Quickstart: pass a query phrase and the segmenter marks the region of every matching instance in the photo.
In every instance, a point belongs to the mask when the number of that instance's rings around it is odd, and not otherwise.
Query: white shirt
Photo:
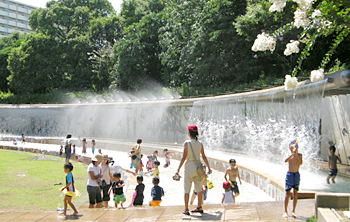
[[[226,191],[223,193],[224,197],[224,203],[233,203],[233,197],[231,189],[230,191],[226,192]]]
[[[110,184],[111,179],[109,175],[109,171],[111,170],[111,166],[110,168],[109,164],[104,164],[103,166],[102,163],[99,165],[102,171],[103,177],[100,179],[105,180],[106,184]]]
[[[87,181],[87,186],[91,186],[95,187],[100,185],[96,182],[96,180],[92,180],[90,176],[90,171],[94,172],[94,176],[99,176],[97,175],[101,174],[101,170],[100,166],[94,166],[91,162],[91,165],[90,163],[87,169],[88,180]]]

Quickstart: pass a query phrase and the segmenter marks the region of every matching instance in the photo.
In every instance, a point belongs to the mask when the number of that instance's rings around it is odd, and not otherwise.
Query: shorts
[[[152,168],[148,168],[147,166],[147,170],[150,170],[148,171],[152,170]]]
[[[202,178],[198,175],[197,168],[197,162],[193,161],[189,162],[186,162],[184,172],[184,193],[190,193],[192,185],[192,181],[194,184],[194,189],[196,192],[200,192],[202,189]]]
[[[124,195],[124,194],[119,195],[115,194],[114,193],[114,198],[113,199],[115,203],[119,204],[121,201],[122,203],[126,201],[126,199]]]
[[[70,159],[71,155],[71,153],[69,152],[67,153],[65,153],[65,159]]]
[[[336,176],[338,171],[337,169],[330,169],[329,174],[329,176]]]
[[[160,203],[163,201],[159,200],[153,200],[149,202],[149,206],[160,206]]]
[[[235,193],[235,194],[239,194],[239,190],[238,186],[237,181],[231,181],[232,185],[231,187],[231,191]]]
[[[90,205],[94,205],[96,203],[101,203],[102,201],[101,195],[101,191],[99,186],[96,187],[92,186],[87,186],[87,190],[89,197],[89,201]]]
[[[136,161],[135,163],[131,163],[130,166],[130,168],[136,168]]]
[[[299,172],[289,172],[288,170],[286,177],[285,182],[286,180],[285,185],[285,189],[286,191],[290,191],[293,187],[293,189],[298,191],[299,190],[300,176]]]
[[[134,160],[136,161],[135,165],[136,167],[136,163],[139,162],[140,162],[141,159],[138,157]]]

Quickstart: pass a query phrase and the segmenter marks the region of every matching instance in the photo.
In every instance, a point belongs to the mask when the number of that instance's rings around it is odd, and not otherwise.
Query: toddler
[[[154,186],[151,191],[152,199],[153,200],[149,202],[150,207],[151,206],[159,206],[162,201],[162,196],[164,196],[164,191],[162,187],[158,186],[159,184],[159,178],[155,177],[152,180],[152,182]]]
[[[144,196],[143,194],[145,186],[143,183],[143,176],[137,176],[137,182],[138,184],[135,189],[136,195],[134,200],[133,203],[134,206],[141,205],[142,207],[143,203]]]
[[[223,203],[234,203],[234,198],[233,193],[231,188],[231,184],[227,181],[226,181],[224,182],[223,183],[223,187],[225,192],[223,192],[222,204]]]
[[[126,200],[126,199],[123,192],[123,188],[125,185],[123,180],[121,180],[121,174],[119,173],[114,173],[113,175],[113,179],[114,181],[109,189],[108,194],[109,196],[110,194],[110,193],[113,189],[114,196],[113,200],[115,201],[115,207],[117,208],[119,203],[121,204],[121,208],[123,208],[123,204]]]

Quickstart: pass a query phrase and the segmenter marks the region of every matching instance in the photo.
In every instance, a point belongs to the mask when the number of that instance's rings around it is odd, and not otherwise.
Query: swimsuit
[[[239,191],[237,181],[231,181],[232,184],[231,188],[231,192],[232,190],[235,194],[239,193]]]
[[[285,189],[286,191],[290,191],[292,188],[298,191],[299,190],[300,176],[299,172],[290,172],[288,171],[286,176],[285,185]]]
[[[329,174],[329,176],[336,176],[338,171],[338,169],[330,169]]]

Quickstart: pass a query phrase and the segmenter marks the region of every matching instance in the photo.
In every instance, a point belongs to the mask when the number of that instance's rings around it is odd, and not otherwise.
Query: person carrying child
[[[158,161],[154,161],[153,164],[153,170],[151,170],[145,173],[146,174],[150,173],[151,176],[159,178],[159,168],[158,168],[160,164],[160,162]]]
[[[286,163],[288,163],[288,171],[286,176],[286,180],[285,187],[286,192],[284,204],[284,211],[285,211],[283,215],[284,218],[288,218],[288,215],[287,210],[289,201],[291,194],[291,190],[293,187],[293,204],[292,217],[295,218],[298,216],[295,213],[298,198],[298,194],[300,179],[299,168],[302,163],[302,154],[298,153],[298,143],[296,140],[292,140],[289,145],[289,150],[290,148],[291,153],[285,160]]]
[[[123,192],[123,188],[125,185],[123,180],[121,180],[121,174],[119,173],[114,173],[113,175],[113,179],[114,181],[109,189],[108,193],[110,196],[110,193],[113,189],[114,197],[113,199],[115,203],[115,207],[117,208],[119,203],[121,204],[121,208],[123,208],[123,204],[126,200],[126,199]]]
[[[232,191],[230,182],[226,181],[224,183],[223,181],[223,186],[224,190],[223,194],[222,203],[234,203],[234,198],[235,200],[233,193],[233,191]]]
[[[238,168],[236,165],[236,160],[234,159],[230,159],[229,161],[230,165],[231,166],[227,168],[225,174],[224,179],[230,183],[231,185],[231,189],[234,193],[235,195],[234,202],[235,204],[235,199],[239,194],[239,190],[238,185],[236,180],[238,177],[241,186],[242,184],[242,183],[240,179]],[[229,177],[229,179],[227,179],[227,174]]]
[[[159,184],[159,178],[157,177],[153,177],[152,182],[154,186],[151,191],[152,201],[149,202],[149,206],[159,206],[162,201],[162,196],[164,196],[164,191],[162,187],[158,186]]]
[[[335,155],[335,153],[336,149],[334,145],[333,145],[329,147],[329,154],[328,159],[329,175],[328,175],[326,180],[328,185],[329,184],[330,184],[329,180],[331,179],[334,184],[336,182],[334,181],[338,171],[337,166],[337,162],[338,160],[341,165],[341,160],[338,153],[338,155]]]
[[[137,182],[138,184],[135,189],[136,194],[134,200],[132,204],[135,206],[142,206],[143,204],[144,196],[143,194],[145,186],[143,183],[143,176],[137,176]]]
[[[64,171],[67,175],[66,176],[66,186],[61,189],[62,192],[65,189],[67,189],[67,191],[75,192],[74,181],[74,179],[72,173],[73,167],[72,163],[69,162],[64,164]],[[66,216],[67,208],[68,203],[72,209],[75,212],[71,215],[74,216],[75,216],[79,213],[78,212],[74,205],[71,201],[72,200],[72,196],[65,195],[64,202],[64,211],[61,213]]]

